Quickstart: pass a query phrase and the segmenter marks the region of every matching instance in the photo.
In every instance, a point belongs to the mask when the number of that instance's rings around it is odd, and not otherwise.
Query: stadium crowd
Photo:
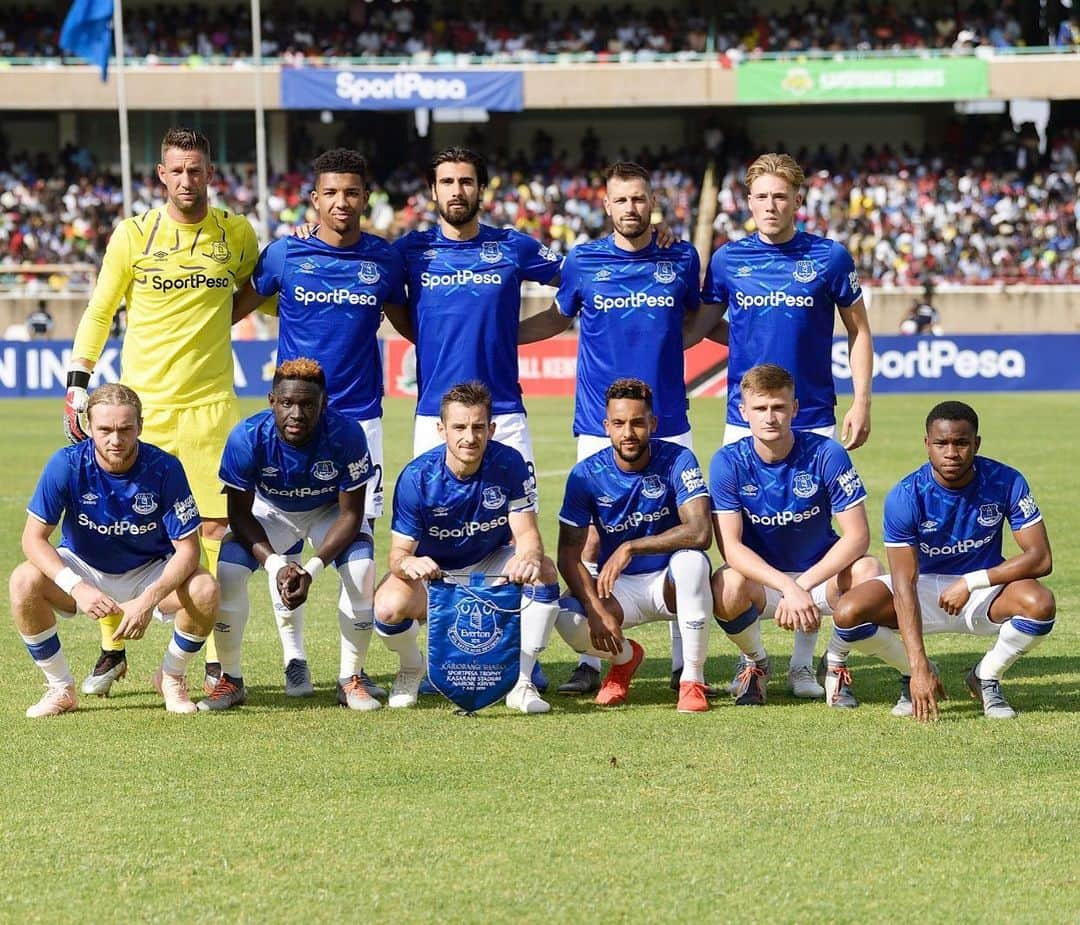
[[[1015,164],[1027,148],[997,145],[986,155],[930,153],[884,147],[858,153],[798,152],[808,177],[801,227],[843,241],[854,256],[862,278],[871,284],[916,285],[928,272],[944,283],[1026,282],[1031,283],[1080,283],[1080,249],[1076,214],[1078,133],[1066,132],[1051,139],[1045,157],[1032,150],[1022,169]],[[67,152],[61,166],[19,154],[0,166],[0,264],[98,262],[123,206],[119,183],[86,163],[78,152]],[[558,253],[607,233],[598,151],[595,166],[574,165],[564,153],[543,154],[544,146],[534,144],[532,153],[496,160],[482,206],[485,223],[514,227],[540,239]],[[664,219],[679,238],[691,237],[705,162],[697,152],[637,151],[632,157],[650,167]],[[431,226],[435,214],[419,168],[404,164],[371,192],[368,227],[389,238]],[[722,173],[713,247],[748,234],[751,226],[738,157]],[[281,236],[309,217],[306,176],[299,172],[273,177],[268,203],[273,235]],[[253,172],[222,169],[215,179],[215,202],[254,218],[257,193]],[[143,175],[134,183],[135,210],[140,213],[161,203],[161,188],[155,176]],[[947,143],[937,151],[955,150]]]
[[[417,0],[361,2],[356,0],[319,9],[286,7],[263,15],[263,55],[297,65],[334,57],[394,57],[420,60],[445,55],[468,55],[527,61],[539,55],[580,55],[643,60],[661,54],[799,52],[811,50],[970,49],[977,46],[1008,47],[1025,43],[1014,0],[995,6],[982,3],[936,8],[925,2],[912,11],[872,2],[826,6],[811,0],[782,13],[748,9],[709,10],[709,4],[691,3],[663,7],[640,4],[554,10],[541,5],[492,4],[455,14],[450,4]],[[125,11],[127,53],[137,59],[186,59],[190,65],[251,55],[250,11],[246,4],[191,6],[162,4]],[[63,10],[14,5],[1,11],[0,58],[59,56],[58,42]],[[1078,30],[1060,29],[1055,38],[1062,44],[1077,44]]]

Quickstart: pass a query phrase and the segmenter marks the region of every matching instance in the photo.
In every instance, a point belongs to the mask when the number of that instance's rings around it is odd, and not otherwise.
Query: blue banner
[[[873,392],[877,394],[915,392],[1068,391],[1080,390],[1080,334],[1014,334],[984,335],[946,336],[878,336],[874,338]],[[832,347],[832,370],[838,392],[850,394],[852,390],[846,338],[836,338]]]
[[[523,79],[521,71],[480,70],[452,71],[434,69],[354,70],[307,68],[293,69],[285,68],[281,72],[281,106],[286,109],[373,110],[411,110],[423,108],[477,108],[498,111],[521,111],[523,107]]]

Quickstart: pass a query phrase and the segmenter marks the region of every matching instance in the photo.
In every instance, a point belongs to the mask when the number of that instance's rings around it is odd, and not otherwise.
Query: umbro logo
[[[438,251],[433,248],[424,251],[422,255],[425,259],[429,260],[433,259],[438,255]]]
[[[612,277],[611,271],[605,268],[600,270],[594,275],[593,280],[599,282],[608,280]]]
[[[744,265],[740,267],[735,271],[735,277],[749,277],[752,273],[752,268],[748,265]]]
[[[741,486],[740,493],[749,497],[754,497],[758,495],[759,491],[758,487],[750,482]]]
[[[933,520],[925,520],[920,525],[920,530],[923,532],[932,532],[938,528],[938,523]]]
[[[613,499],[605,495],[602,495],[597,498],[598,505],[603,506],[610,506],[615,503]]]
[[[308,273],[312,273],[317,269],[316,265],[309,261],[306,261],[300,265],[299,269],[303,272]]]
[[[168,258],[169,254],[167,252],[159,250],[152,255],[155,259],[159,260],[163,260]]]
[[[445,507],[437,507],[432,510],[432,516],[437,517],[442,517],[447,516],[449,512],[449,508]]]
[[[92,492],[86,492],[81,497],[82,502],[88,504],[92,504],[96,503],[99,499],[98,495]]]
[[[273,477],[279,474],[280,470],[273,466],[264,467],[261,471],[261,475],[265,477]]]

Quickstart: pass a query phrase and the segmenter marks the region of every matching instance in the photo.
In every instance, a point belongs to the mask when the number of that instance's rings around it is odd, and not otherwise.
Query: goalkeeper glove
[[[88,403],[87,387],[92,373],[80,367],[73,366],[69,368],[67,376],[67,386],[64,417],[64,432],[69,442],[75,444],[89,437],[89,423],[86,411]]]

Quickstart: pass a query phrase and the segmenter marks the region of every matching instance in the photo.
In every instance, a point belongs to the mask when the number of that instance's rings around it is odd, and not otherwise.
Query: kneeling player
[[[570,472],[560,517],[559,566],[570,592],[555,626],[574,651],[612,660],[612,665],[597,694],[596,704],[612,706],[626,702],[632,677],[644,659],[642,646],[624,637],[624,631],[645,622],[678,620],[684,643],[684,662],[679,687],[678,711],[701,712],[708,710],[703,674],[709,630],[709,560],[704,551],[711,545],[707,491],[698,462],[690,450],[652,437],[657,427],[650,387],[639,379],[618,379],[607,390],[605,428],[612,445],[578,462]],[[599,571],[595,579],[581,559],[590,524],[596,527],[600,538]]]
[[[427,617],[427,594],[425,582],[449,572],[499,574],[512,582],[534,586],[521,613],[521,650],[518,682],[506,698],[507,707],[525,713],[547,713],[551,706],[541,698],[532,678],[537,658],[546,645],[558,611],[558,579],[553,562],[545,556],[537,523],[534,479],[520,451],[495,441],[490,391],[480,382],[469,382],[452,387],[442,398],[437,431],[444,442],[414,458],[405,468],[395,485],[389,572],[375,594],[376,631],[400,658],[400,668],[388,701],[390,707],[413,707],[426,666],[416,642],[418,623]]]
[[[725,632],[742,653],[733,689],[737,705],[763,705],[771,665],[761,638],[759,618],[772,618],[781,628],[816,633],[822,616],[830,614],[844,591],[882,572],[878,560],[865,554],[870,540],[864,504],[866,491],[844,448],[836,441],[809,431],[792,431],[791,423],[798,409],[794,382],[788,371],[774,364],[763,364],[750,369],[741,380],[740,410],[752,434],[717,451],[709,469],[716,535],[727,564],[713,575],[715,614]],[[842,659],[831,666],[825,685],[827,702],[838,707],[857,707]],[[812,681],[808,668],[789,670],[789,683],[799,697],[800,670]],[[843,535],[839,537],[831,525],[834,515]]]
[[[326,407],[327,397],[325,374],[314,360],[302,358],[282,363],[275,372],[269,398],[270,408],[245,419],[231,431],[219,471],[227,495],[231,535],[223,545],[218,572],[222,590],[221,614],[214,631],[223,673],[212,695],[200,703],[200,709],[221,710],[246,702],[241,666],[241,642],[249,612],[248,579],[261,565],[267,572],[271,597],[283,647],[287,696],[309,696],[313,691],[303,640],[304,605],[313,582],[330,561],[336,566],[341,582],[338,611],[341,645],[337,690],[338,703],[364,712],[381,707],[364,684],[363,666],[371,638],[374,573],[372,540],[364,518],[366,484],[374,475],[364,431],[356,421]],[[317,552],[300,567],[299,563],[305,540],[310,540]]]
[[[1025,652],[1037,646],[1054,627],[1055,596],[1036,579],[1052,572],[1052,555],[1042,515],[1024,477],[1016,469],[977,454],[980,444],[977,413],[964,403],[949,400],[934,407],[927,417],[925,442],[930,461],[896,485],[884,501],[884,537],[891,574],[857,587],[842,598],[833,617],[841,642],[865,654],[877,656],[901,672],[902,694],[892,713],[924,720],[937,718],[941,684],[924,650],[925,634],[951,632],[973,635],[996,635],[995,645],[967,675],[966,686],[989,718],[1013,718],[1016,714],[1000,690],[1000,676]],[[1006,559],[1002,555],[1003,529],[1007,519],[1021,553]]]
[[[57,634],[55,611],[68,615],[81,611],[96,620],[115,613],[121,617],[113,639],[141,639],[152,617],[174,620],[173,635],[154,681],[170,713],[195,713],[184,679],[189,662],[202,647],[213,626],[219,593],[213,577],[199,566],[199,516],[184,470],[176,458],[138,439],[142,425],[142,404],[134,391],[120,384],[107,384],[93,391],[87,407],[91,438],[58,451],[47,464],[29,506],[21,547],[28,559],[16,568],[10,579],[11,605],[15,624],[36,664],[44,673],[49,687],[41,700],[26,711],[29,718],[61,714],[78,708],[74,682]],[[48,539],[63,517],[61,544],[54,549]]]

